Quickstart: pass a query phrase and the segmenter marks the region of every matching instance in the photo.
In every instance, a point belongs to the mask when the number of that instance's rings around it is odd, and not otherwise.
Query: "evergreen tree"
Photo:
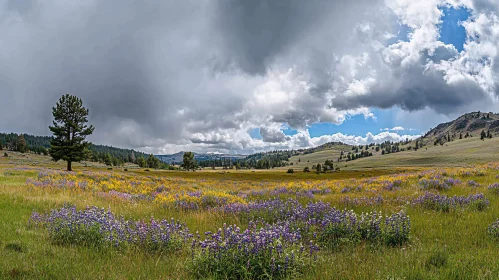
[[[67,162],[67,170],[72,172],[72,162],[78,162],[84,160],[86,155],[86,151],[91,143],[84,141],[87,136],[93,133],[94,129],[93,125],[87,126],[86,123],[88,122],[87,118],[89,111],[83,107],[82,100],[78,97],[67,94],[60,98],[55,107],[52,109],[54,117],[53,126],[48,126],[54,135],[54,139],[51,140],[50,154],[54,161],[63,160]]]
[[[107,166],[111,166],[113,164],[113,160],[110,155],[109,153],[106,153],[104,156],[103,160],[104,162]]]
[[[195,170],[195,166],[196,164],[194,158],[194,153],[192,152],[185,152],[183,156],[183,160],[182,167],[186,170],[188,171],[192,169],[193,171]],[[266,167],[269,168],[271,167]]]
[[[147,160],[147,164],[149,168],[159,169],[160,165],[160,163],[159,159],[154,156],[155,155],[150,154]]]
[[[321,164],[317,164],[316,168],[316,172],[318,173],[322,172],[322,168]]]
[[[146,161],[144,158],[145,157],[140,156],[137,160],[137,165],[138,163],[139,167],[143,168],[146,167],[147,162]]]
[[[486,134],[484,130],[482,130],[481,133],[481,138],[479,139],[484,140],[486,138]]]
[[[20,134],[17,139],[15,145],[15,150],[19,152],[24,153],[27,151],[27,145],[23,135],[21,134]]]

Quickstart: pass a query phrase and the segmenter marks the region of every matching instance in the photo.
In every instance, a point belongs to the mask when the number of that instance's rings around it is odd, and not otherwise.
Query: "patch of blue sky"
[[[404,42],[408,42],[409,40],[409,35],[412,30],[410,27],[404,24],[399,24],[399,29],[396,35],[386,41],[386,45],[390,45],[396,43],[400,41]]]
[[[399,134],[413,135],[418,134],[418,130],[410,130],[410,128],[406,128],[402,131],[394,131],[389,129],[403,126],[403,124],[397,123],[396,118],[397,109],[372,109],[372,113],[377,117],[375,119],[371,118],[366,118],[362,115],[357,115],[347,118],[343,123],[338,125],[331,123],[319,123],[312,125],[308,128],[311,137],[317,137],[323,135],[329,135],[337,133],[340,133],[348,135],[364,136],[368,133],[377,134],[384,131],[387,127],[390,132],[396,132]]]
[[[249,129],[248,134],[254,139],[260,139],[261,141],[262,137],[260,133],[260,129],[258,128],[254,128],[250,130]]]
[[[349,117],[341,124],[339,125],[327,122],[313,124],[307,128],[311,137],[318,137],[324,135],[331,135],[337,133],[341,133],[347,135],[365,136],[369,132],[375,135],[385,131],[394,132],[403,135],[415,135],[421,132],[408,127],[404,127],[405,130],[391,130],[396,127],[403,127],[403,124],[396,122],[397,107],[390,109],[371,109],[376,118],[366,118],[362,115],[357,115]],[[284,125],[282,130],[285,135],[291,136],[297,134],[298,130],[292,128],[287,125]],[[262,139],[259,128],[254,128],[248,132],[253,139]]]
[[[439,27],[440,31],[440,41],[446,44],[452,44],[459,52],[463,50],[463,47],[466,40],[466,32],[464,28],[461,23],[467,20],[470,15],[470,11],[463,7],[457,8],[457,9],[450,7],[445,6],[440,8],[443,13],[441,20],[442,22]]]

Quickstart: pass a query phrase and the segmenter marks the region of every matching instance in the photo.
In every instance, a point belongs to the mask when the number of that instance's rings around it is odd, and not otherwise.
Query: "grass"
[[[15,279],[194,279],[186,269],[186,264],[190,259],[189,253],[184,251],[167,254],[150,254],[135,249],[119,250],[53,244],[45,230],[28,226],[28,220],[33,210],[45,212],[69,202],[75,204],[79,209],[92,205],[110,209],[117,214],[134,219],[146,219],[152,216],[159,219],[174,218],[185,222],[191,230],[200,232],[217,230],[223,223],[242,224],[236,217],[225,217],[212,211],[181,211],[144,201],[130,202],[99,197],[87,192],[73,192],[61,190],[47,190],[30,187],[25,184],[27,178],[37,177],[38,171],[12,171],[13,166],[49,167],[62,170],[63,164],[46,161],[46,157],[13,155],[0,161],[0,278]],[[370,206],[348,206],[357,212],[366,211],[382,211],[389,214],[404,209],[412,219],[411,241],[405,245],[393,247],[375,246],[363,242],[355,246],[347,246],[339,250],[321,250],[315,263],[299,279],[495,279],[499,273],[499,262],[494,258],[499,250],[499,242],[487,235],[487,227],[499,218],[499,197],[488,191],[487,186],[498,181],[499,171],[490,169],[485,176],[462,177],[463,184],[441,192],[447,195],[468,195],[482,191],[490,201],[490,207],[482,212],[463,209],[447,213],[393,203]],[[288,174],[281,170],[258,172],[245,171],[207,172],[144,171],[139,169],[130,170],[125,174],[179,178],[217,180],[221,182],[243,182],[256,185],[262,181],[288,182],[308,180],[341,180],[355,178],[365,178],[399,172],[415,172],[432,167],[465,165],[476,160],[480,162],[492,160],[499,150],[498,139],[487,140],[487,146],[483,152],[476,153],[477,138],[452,141],[448,146],[424,148],[416,152],[404,152],[380,157],[374,162],[375,157],[350,162],[341,172],[329,174],[301,173]],[[415,181],[411,181],[395,192],[382,191],[384,197],[408,196],[412,197],[422,194]],[[370,196],[367,192],[342,194],[338,192],[313,198],[344,208],[339,201],[347,195],[351,197]],[[93,170],[121,173],[120,168],[107,171],[104,167],[76,165],[76,170]],[[476,188],[466,186],[467,180],[474,180],[481,185]],[[474,151],[459,155],[458,151]]]
[[[457,139],[443,145],[434,145],[431,141],[426,146],[415,151],[413,150],[383,155],[379,152],[373,152],[373,156],[346,162],[335,163],[335,167],[340,167],[340,171],[355,171],[362,172],[371,170],[389,170],[416,169],[437,167],[466,166],[472,164],[492,162],[497,160],[499,156],[499,137],[482,140],[478,137],[471,137],[473,138]],[[340,154],[342,147],[339,146],[332,149],[305,155],[299,155],[291,157],[289,161],[294,163],[291,167],[298,171],[302,171],[304,167],[308,166],[310,168],[318,163],[323,164],[327,158],[336,161]],[[345,147],[345,154],[351,151],[351,148]],[[284,167],[279,170],[286,170],[290,167]],[[302,161],[298,163],[298,158]]]

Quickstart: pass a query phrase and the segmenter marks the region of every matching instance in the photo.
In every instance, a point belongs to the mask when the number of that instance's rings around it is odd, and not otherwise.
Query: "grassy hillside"
[[[472,164],[484,163],[499,160],[499,137],[482,140],[478,137],[471,137],[473,138],[459,139],[440,145],[436,145],[430,144],[416,151],[412,150],[407,150],[395,153],[382,155],[380,152],[373,152],[374,156],[348,161],[336,162],[340,154],[342,149],[347,153],[352,149],[349,145],[337,146],[331,149],[304,155],[303,154],[291,157],[290,160],[293,164],[292,168],[300,172],[306,165],[310,168],[318,163],[323,164],[327,159],[331,159],[335,160],[335,165],[339,167],[341,171],[349,170],[353,171],[356,170],[361,171],[367,169],[392,169],[426,167],[453,166],[466,166]],[[414,146],[414,140],[407,145],[400,146],[406,149],[410,146]],[[288,168],[280,168],[281,171]]]
[[[294,164],[292,166],[284,167],[280,169],[287,169],[291,168],[300,171],[304,169],[307,165],[309,168],[313,165],[319,163],[323,164],[327,159],[332,160],[336,161],[336,160],[340,155],[342,150],[346,152],[346,153],[351,150],[351,146],[347,145],[335,145],[328,149],[322,150],[315,152],[307,154],[301,154],[293,156],[289,159],[289,162]]]
[[[484,163],[499,160],[499,138],[486,139],[483,141],[476,137],[471,138],[460,139],[441,145],[428,145],[416,151],[406,151],[385,155],[376,155],[372,157],[364,158],[349,162],[344,162],[339,164],[340,168],[346,170],[372,168],[419,167],[461,166],[466,166],[472,164]]]

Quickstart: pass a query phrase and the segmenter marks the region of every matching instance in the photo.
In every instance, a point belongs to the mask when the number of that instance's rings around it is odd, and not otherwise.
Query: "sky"
[[[240,153],[247,154],[266,150],[307,148],[333,141],[358,144],[415,138],[439,124],[471,111],[497,112],[499,88],[499,1],[493,0],[252,0],[168,0],[146,1],[124,0],[0,0],[0,131],[46,135],[52,120],[51,109],[62,95],[68,93],[80,97],[90,112],[89,120],[96,128],[89,140],[95,143],[134,149],[155,154],[167,154],[182,151]]]

